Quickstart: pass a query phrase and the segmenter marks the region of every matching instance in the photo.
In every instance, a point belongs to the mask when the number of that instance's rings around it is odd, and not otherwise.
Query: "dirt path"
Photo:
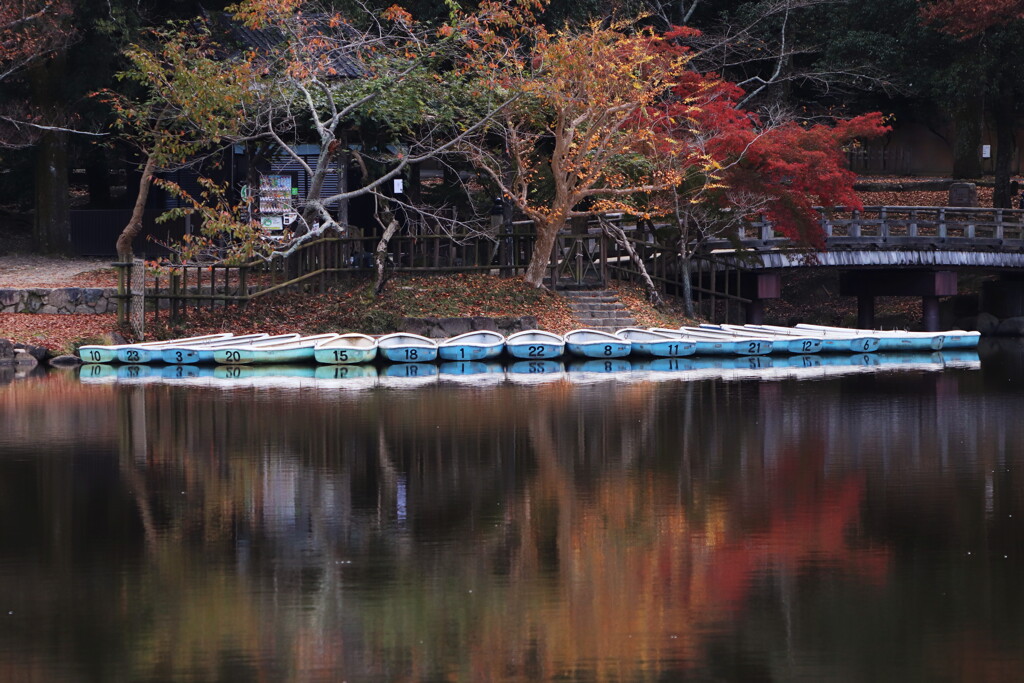
[[[115,287],[117,280],[109,258],[58,258],[28,254],[0,256],[0,288],[65,287]]]

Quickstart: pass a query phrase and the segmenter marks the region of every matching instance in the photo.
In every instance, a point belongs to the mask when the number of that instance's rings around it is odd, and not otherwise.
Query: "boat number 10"
[[[95,362],[99,362],[102,358],[101,352],[97,350],[91,350],[87,352],[90,360]]]

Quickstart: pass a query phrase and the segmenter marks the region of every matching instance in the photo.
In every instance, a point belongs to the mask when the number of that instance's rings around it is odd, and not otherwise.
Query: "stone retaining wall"
[[[69,287],[67,288],[54,288],[0,289],[0,313],[82,314],[99,314],[117,311],[116,288],[85,288]]]

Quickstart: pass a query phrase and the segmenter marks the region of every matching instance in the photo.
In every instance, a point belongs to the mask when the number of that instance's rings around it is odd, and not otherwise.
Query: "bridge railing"
[[[827,209],[819,208],[821,225],[828,247],[854,246],[865,243],[912,244],[933,244],[938,245],[954,243],[958,246],[984,248],[1018,242],[1024,243],[1024,210],[965,207],[891,206],[867,206],[860,210],[852,210],[842,207]],[[757,249],[783,247],[789,240],[775,232],[769,222],[762,219],[740,234],[740,241],[745,247]]]

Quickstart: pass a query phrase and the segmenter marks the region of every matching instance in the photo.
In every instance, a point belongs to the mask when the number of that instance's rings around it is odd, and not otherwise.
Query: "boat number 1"
[[[337,361],[347,361],[348,359],[347,350],[334,350],[334,359]]]
[[[405,349],[405,356],[406,360],[418,360],[418,353],[417,349]]]

